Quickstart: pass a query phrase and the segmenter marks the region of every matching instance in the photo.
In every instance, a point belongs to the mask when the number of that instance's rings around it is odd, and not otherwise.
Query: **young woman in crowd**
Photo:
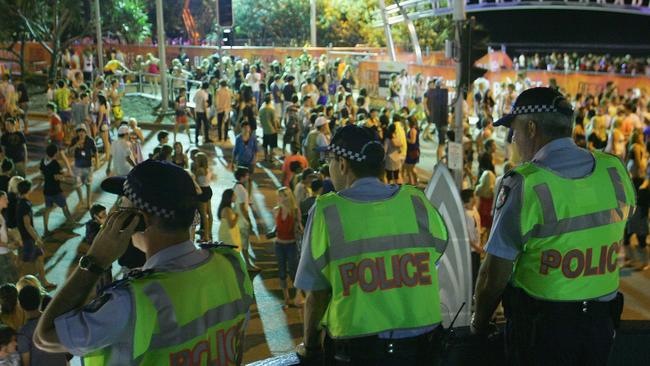
[[[287,281],[287,275],[294,281],[298,263],[298,250],[296,242],[296,233],[301,231],[301,225],[299,212],[295,197],[289,188],[283,187],[278,190],[278,204],[273,211],[276,225],[275,252],[278,263],[278,270],[285,306],[287,307],[292,305],[289,293],[289,287]]]
[[[202,152],[198,152],[195,157],[191,169],[197,183],[204,192],[212,191],[210,185],[212,178],[212,173],[209,164],[208,156]],[[211,206],[211,201],[199,203],[199,211],[201,215],[201,240],[205,242],[210,242],[212,239],[212,228],[213,218]]]
[[[416,165],[419,161],[420,155],[419,132],[417,120],[415,116],[410,116],[408,119],[409,129],[407,133],[407,155],[404,164],[405,178],[405,183],[410,185],[417,186],[417,174],[415,169]]]
[[[133,157],[135,158],[135,163],[138,164],[144,160],[142,149],[142,145],[144,142],[144,136],[141,129],[138,126],[137,120],[134,118],[130,118],[128,124],[131,130],[130,135],[131,148],[133,153]]]
[[[233,189],[226,189],[222,195],[218,210],[218,216],[220,220],[220,224],[218,234],[218,240],[223,243],[237,247],[237,251],[241,253],[242,246],[240,233],[238,223],[238,214],[233,209],[233,204],[236,197]]]
[[[104,148],[104,158],[107,163],[107,176],[110,172],[111,150],[111,143],[109,133],[110,127],[109,110],[107,100],[105,96],[101,94],[97,95],[98,107],[98,114],[96,122],[96,128],[99,132],[99,135],[102,141]]]
[[[188,167],[188,156],[184,153],[184,149],[182,143],[178,142],[175,142],[173,148],[174,151],[172,157],[172,162],[176,165],[182,168],[187,169]]]
[[[641,130],[635,129],[632,133],[630,140],[627,156],[627,161],[626,166],[635,187],[638,191],[639,186],[643,183],[646,176],[646,172],[648,163],[648,153],[643,140],[643,134]]]
[[[400,154],[401,148],[401,142],[396,132],[396,124],[391,124],[388,128],[384,142],[384,148],[386,155],[385,162],[386,180],[388,184],[395,184],[399,183],[399,174],[402,164],[402,159]]]

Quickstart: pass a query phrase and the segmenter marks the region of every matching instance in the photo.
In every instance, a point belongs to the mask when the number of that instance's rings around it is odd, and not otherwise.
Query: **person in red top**
[[[63,146],[64,135],[62,122],[60,116],[56,113],[57,105],[51,102],[47,104],[47,114],[50,121],[50,125],[49,136],[51,143],[55,144],[60,150]]]
[[[290,168],[292,162],[296,161],[300,163],[304,171],[308,166],[308,161],[304,156],[294,152],[291,156],[286,156],[281,169],[283,174],[282,179],[283,186],[290,187],[290,183],[292,178],[294,174]]]
[[[301,223],[299,219],[299,212],[294,195],[290,189],[286,187],[281,187],[278,191],[278,204],[274,209],[274,213],[276,228],[275,252],[278,262],[278,271],[286,308],[292,305],[289,294],[289,288],[287,282],[287,273],[294,281],[297,270],[298,262],[298,253],[296,241],[296,233],[302,231]],[[296,299],[300,297],[296,292]],[[292,303],[298,305],[297,300]]]

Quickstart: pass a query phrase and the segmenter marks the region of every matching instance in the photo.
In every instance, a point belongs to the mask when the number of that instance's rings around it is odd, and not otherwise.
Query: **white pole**
[[[397,61],[396,56],[395,48],[392,36],[390,24],[389,25],[388,20],[386,12],[385,0],[379,0],[380,11],[382,16],[382,20],[384,24],[384,28],[385,32],[387,46],[391,59],[391,61],[395,62]]]
[[[466,18],[465,9],[465,0],[453,0],[453,18],[455,26],[455,39],[456,49],[458,50],[456,66],[456,87],[455,116],[455,142],[462,144],[462,140],[464,131],[463,120],[463,89],[470,86],[460,85],[461,76],[463,72],[463,64],[465,47],[461,43],[461,36]],[[463,171],[462,162],[461,164],[461,168],[453,173],[457,186],[462,189]],[[461,147],[461,163],[463,160],[463,150]]]
[[[163,16],[162,0],[156,0],[156,12],[158,44],[158,50],[160,62],[159,70],[160,74],[161,100],[162,100],[161,107],[161,112],[164,113],[167,111],[168,103],[167,73],[165,41],[165,34]]]
[[[104,66],[103,42],[101,26],[101,18],[100,5],[99,0],[95,0],[94,3],[95,8],[96,26],[96,41],[97,47],[96,46],[97,53],[97,57],[98,67],[100,74],[103,70]]]
[[[311,40],[310,38],[311,47],[317,47],[317,37],[316,16],[316,0],[310,0],[310,24]]]

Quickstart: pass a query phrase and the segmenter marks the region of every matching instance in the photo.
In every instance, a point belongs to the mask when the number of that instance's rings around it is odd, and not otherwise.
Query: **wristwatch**
[[[105,271],[105,269],[100,266],[95,262],[94,258],[90,256],[85,255],[80,258],[79,263],[79,268],[85,271],[89,271],[90,272],[98,275],[102,275]]]

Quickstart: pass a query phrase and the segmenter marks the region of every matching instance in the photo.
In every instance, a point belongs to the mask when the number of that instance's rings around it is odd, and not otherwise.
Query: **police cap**
[[[380,162],[384,160],[384,151],[383,146],[379,140],[377,134],[371,129],[354,125],[348,125],[338,129],[334,135],[330,144],[326,150],[336,155],[355,162]]]
[[[540,113],[558,113],[569,117],[568,121],[572,123],[573,110],[571,105],[563,95],[555,89],[547,87],[537,87],[528,89],[522,92],[517,98],[510,113],[497,121],[492,125],[510,127],[512,122],[517,115]]]

